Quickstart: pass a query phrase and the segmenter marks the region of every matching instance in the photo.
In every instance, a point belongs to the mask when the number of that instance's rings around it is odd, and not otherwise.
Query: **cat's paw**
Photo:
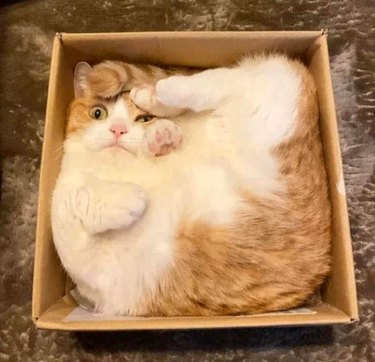
[[[151,112],[152,112],[152,110],[156,105],[155,89],[154,86],[148,84],[144,84],[144,85],[139,86],[132,89],[129,96],[132,101],[140,108],[146,111]]]
[[[154,86],[149,84],[145,84],[140,86],[133,88],[130,93],[130,98],[137,106],[145,111],[150,113],[156,116],[165,118],[175,117],[181,114],[185,111],[185,108],[173,107],[159,102],[156,97],[156,91]]]
[[[162,104],[172,107],[179,108],[187,108],[187,101],[191,94],[191,91],[189,83],[187,80],[188,77],[179,75],[175,75],[158,81],[155,87],[155,99]]]
[[[147,128],[142,144],[143,151],[148,155],[153,156],[163,156],[169,154],[173,150],[177,148],[181,145],[182,141],[182,137],[180,127],[173,122],[169,120],[165,119],[160,119],[153,124]]]
[[[147,201],[145,192],[139,186],[129,183],[102,183],[93,184],[88,187],[84,186],[76,190],[72,195],[73,201],[75,204],[75,209],[82,222],[90,233],[97,233],[127,227],[131,225],[141,217],[145,210]]]
[[[106,204],[105,210],[103,209],[102,221],[104,228],[111,229],[115,229],[129,226],[138,220],[142,215],[146,207],[146,193],[138,186],[130,183],[124,184],[120,184],[116,184],[106,190],[106,194],[103,198]]]

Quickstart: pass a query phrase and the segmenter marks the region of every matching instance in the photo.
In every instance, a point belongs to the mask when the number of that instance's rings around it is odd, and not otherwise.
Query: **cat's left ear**
[[[83,97],[84,95],[85,90],[87,90],[88,86],[87,78],[89,73],[92,71],[92,67],[86,62],[81,61],[76,64],[76,66],[74,72],[74,84],[75,98]]]

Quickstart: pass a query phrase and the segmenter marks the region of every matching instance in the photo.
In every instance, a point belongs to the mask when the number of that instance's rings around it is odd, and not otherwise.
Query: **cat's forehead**
[[[122,96],[118,97],[110,103],[111,116],[115,117],[123,115],[126,113],[133,113],[130,99]]]
[[[110,110],[113,112],[123,112],[125,111],[132,114],[137,114],[142,112],[142,110],[138,107],[136,105],[130,98],[129,92],[122,92],[115,97],[108,99],[104,99],[100,98],[98,99],[98,103],[100,103],[104,105]]]

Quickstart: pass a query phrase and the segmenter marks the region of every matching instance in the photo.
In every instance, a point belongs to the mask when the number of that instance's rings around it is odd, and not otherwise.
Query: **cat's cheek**
[[[144,136],[145,130],[142,126],[133,126],[127,134],[121,137],[119,141],[119,145],[130,153],[137,154],[139,150]]]
[[[114,136],[108,130],[109,127],[105,125],[94,125],[86,130],[83,135],[83,139],[86,147],[90,150],[97,151],[110,146],[114,144],[115,140]]]

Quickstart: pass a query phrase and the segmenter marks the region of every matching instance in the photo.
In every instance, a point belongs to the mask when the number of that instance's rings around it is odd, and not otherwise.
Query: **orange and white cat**
[[[100,312],[113,315],[152,315],[161,316],[241,314],[273,311],[299,306],[317,290],[330,269],[330,210],[319,134],[316,92],[312,78],[302,64],[279,55],[245,58],[236,66],[195,72],[107,61],[94,66],[79,62],[75,71],[75,98],[69,110],[61,171],[53,194],[52,217],[54,241],[63,265],[77,286],[76,297]]]

